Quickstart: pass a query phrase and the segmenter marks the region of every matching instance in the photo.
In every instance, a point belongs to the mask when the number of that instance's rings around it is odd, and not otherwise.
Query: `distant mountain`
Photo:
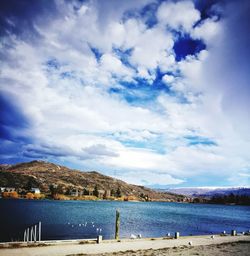
[[[186,196],[195,197],[199,197],[210,198],[214,196],[219,196],[228,195],[232,194],[241,196],[242,195],[250,196],[250,188],[248,187],[193,187],[187,188],[189,187],[185,188],[171,188],[163,190],[158,190],[158,191],[184,195]]]
[[[51,185],[60,187],[63,192],[69,189],[74,189],[95,188],[95,186],[102,190],[120,190],[122,195],[127,196],[131,195],[142,199],[144,194],[153,200],[162,201],[182,201],[185,197],[181,195],[178,195],[166,192],[160,192],[146,187],[129,184],[123,181],[107,176],[101,174],[95,171],[89,172],[74,170],[68,168],[64,166],[54,164],[49,162],[41,161],[34,161],[26,163],[22,163],[14,165],[0,165],[0,187],[12,187],[20,189],[31,187],[37,187],[44,193],[49,193]]]

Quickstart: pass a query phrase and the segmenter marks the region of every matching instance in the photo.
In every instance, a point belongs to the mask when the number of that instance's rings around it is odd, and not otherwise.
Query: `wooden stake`
[[[116,211],[116,218],[115,233],[115,239],[118,240],[119,240],[119,236],[120,226],[120,213],[117,209]]]
[[[29,242],[29,228],[27,228],[27,242]]]
[[[24,243],[26,240],[27,233],[25,229],[24,234]]]
[[[37,225],[35,225],[34,230],[34,242],[38,241],[37,240]]]
[[[38,240],[40,243],[41,239],[41,222],[39,222],[38,227]]]
[[[180,237],[180,233],[179,232],[175,232],[175,239],[178,239]]]

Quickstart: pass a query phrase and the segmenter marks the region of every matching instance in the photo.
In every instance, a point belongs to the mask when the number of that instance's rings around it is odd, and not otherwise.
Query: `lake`
[[[42,222],[42,240],[63,239],[73,239],[96,238],[99,233],[106,239],[114,238],[115,228],[115,211],[119,208],[121,217],[120,238],[129,238],[131,234],[140,234],[144,237],[159,237],[164,236],[169,232],[172,234],[177,231],[182,235],[216,234],[225,231],[229,232],[234,229],[240,232],[245,231],[250,229],[250,206],[244,206],[196,204],[157,202],[126,202],[104,201],[61,201],[43,200],[39,201],[31,200],[2,200],[0,202],[0,241],[22,240],[23,236],[23,232],[25,228],[40,221]]]

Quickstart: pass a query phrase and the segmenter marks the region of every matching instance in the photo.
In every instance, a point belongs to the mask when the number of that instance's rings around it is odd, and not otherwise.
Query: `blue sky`
[[[249,19],[250,6],[248,0],[234,1],[215,1],[189,0],[185,1],[131,0],[50,1],[4,0],[0,2],[0,112],[0,144],[0,163],[15,163],[39,159],[53,162],[82,170],[96,170],[104,174],[119,178],[131,183],[155,187],[202,186],[250,186],[250,121],[249,104],[250,100],[249,69],[250,46]]]

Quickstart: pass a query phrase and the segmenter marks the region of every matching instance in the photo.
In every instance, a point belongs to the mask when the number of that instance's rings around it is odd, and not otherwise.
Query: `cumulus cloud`
[[[134,183],[146,185],[192,184],[192,180],[199,177],[211,185],[210,177],[216,177],[226,184],[233,184],[233,178],[239,173],[243,174],[237,183],[247,184],[250,161],[248,154],[249,148],[249,124],[248,117],[249,87],[247,79],[248,64],[244,56],[249,53],[248,47],[243,48],[249,41],[246,24],[248,5],[245,0],[241,8],[235,3],[213,5],[213,11],[220,7],[224,12],[220,19],[214,14],[204,18],[192,1],[172,1],[154,2],[155,9],[150,9],[152,15],[145,18],[143,8],[154,1],[118,1],[103,1],[68,2],[56,1],[52,4],[42,6],[47,10],[46,15],[36,7],[34,14],[28,12],[29,25],[23,23],[24,17],[22,11],[12,12],[9,6],[1,16],[1,21],[4,25],[3,38],[1,42],[1,75],[0,79],[1,107],[1,132],[2,158],[6,162],[28,160],[34,158],[41,158],[70,163],[84,169],[96,169]],[[193,44],[204,43],[205,49],[196,50],[179,58],[174,46],[180,38],[189,38]],[[22,29],[18,29],[18,20],[22,21]],[[18,1],[11,1],[18,7]],[[115,174],[114,170],[118,170],[120,174]]]
[[[193,2],[189,1],[184,1],[176,2],[168,1],[162,3],[157,12],[157,17],[160,23],[169,27],[176,30],[182,30],[185,32],[190,32],[190,31],[195,23],[200,19],[200,12],[194,8],[194,6]]]

